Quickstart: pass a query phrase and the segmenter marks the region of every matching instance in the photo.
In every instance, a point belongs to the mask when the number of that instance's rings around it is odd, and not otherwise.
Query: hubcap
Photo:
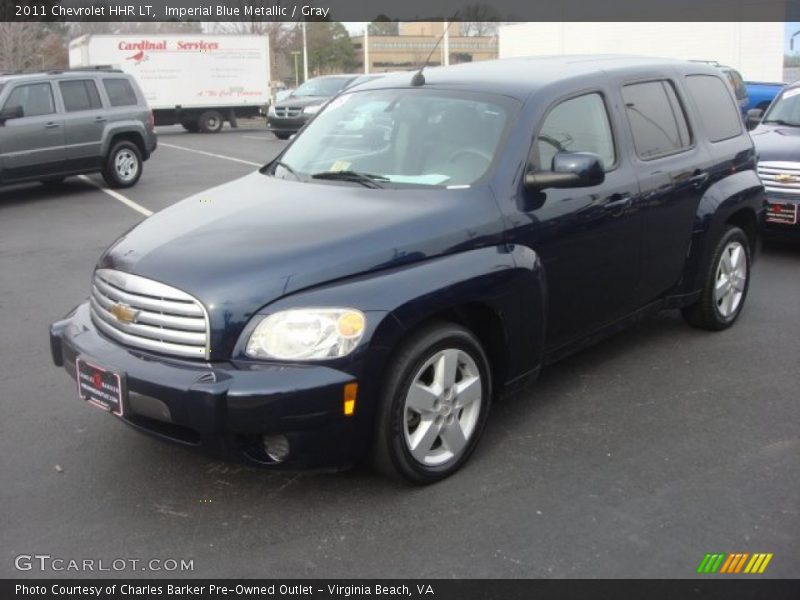
[[[741,243],[734,241],[726,245],[718,265],[714,293],[714,298],[719,314],[724,318],[728,318],[734,315],[740,306],[748,277],[746,255],[745,249]]]
[[[115,168],[121,180],[125,181],[129,181],[135,177],[138,171],[138,161],[135,155],[129,150],[125,149],[118,152],[115,158]]]
[[[482,382],[476,363],[466,352],[456,349],[446,349],[436,353],[425,362],[414,377],[407,393],[404,408],[404,433],[407,446],[415,461],[428,466],[436,466],[458,458],[465,450],[476,428],[482,402]]]

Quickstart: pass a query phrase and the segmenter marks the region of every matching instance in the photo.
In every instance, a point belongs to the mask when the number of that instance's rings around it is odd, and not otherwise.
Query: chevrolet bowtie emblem
[[[799,181],[800,179],[798,176],[788,173],[781,173],[774,176],[775,181],[779,183],[794,183]]]
[[[112,306],[109,311],[119,321],[125,323],[135,323],[140,311],[134,309],[127,305],[121,303],[117,303]]]

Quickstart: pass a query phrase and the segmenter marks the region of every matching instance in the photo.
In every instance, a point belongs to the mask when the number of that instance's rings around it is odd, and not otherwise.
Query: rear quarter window
[[[711,142],[718,142],[738,136],[742,131],[742,126],[739,109],[734,102],[724,82],[718,77],[711,75],[688,75],[686,79],[687,89],[697,108],[699,119],[707,133]]]
[[[138,101],[137,97],[132,85],[127,79],[121,78],[104,78],[103,83],[111,105],[115,107],[137,105]]]
[[[692,138],[684,112],[671,81],[658,80],[630,84],[623,86],[622,93],[637,155],[643,160],[653,159],[684,151],[692,146]]]

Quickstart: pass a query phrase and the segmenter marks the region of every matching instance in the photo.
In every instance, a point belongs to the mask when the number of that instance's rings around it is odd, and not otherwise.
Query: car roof
[[[71,69],[44,71],[4,73],[0,72],[0,83],[4,83],[12,81],[21,81],[55,77],[61,78],[66,77],[84,78],[88,75],[97,74],[111,74],[125,76],[129,76],[119,69],[105,68],[89,68],[85,69]]]
[[[709,64],[672,59],[621,55],[560,55],[511,58],[467,63],[444,67],[428,67],[424,68],[425,86],[497,93],[523,99],[539,89],[557,83],[581,78],[601,72],[612,74],[638,76],[662,69],[673,71],[677,66],[694,73],[719,75],[719,69]],[[409,87],[415,71],[388,74],[377,79],[359,84],[358,91],[386,88]]]

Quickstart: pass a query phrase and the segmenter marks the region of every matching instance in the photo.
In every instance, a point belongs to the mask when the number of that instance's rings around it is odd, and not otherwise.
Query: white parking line
[[[93,180],[85,175],[79,175],[78,178],[92,185],[108,195],[147,217],[151,216],[153,212],[116,191],[103,186]]]
[[[240,136],[243,138],[250,139],[264,140],[265,139],[271,139],[271,136],[264,135],[260,136],[252,135],[244,135]]]
[[[191,148],[160,142],[159,143],[159,147],[165,147],[182,150],[211,157],[218,158],[257,167],[261,167],[264,163],[258,163],[237,158],[219,154],[212,153]]]

